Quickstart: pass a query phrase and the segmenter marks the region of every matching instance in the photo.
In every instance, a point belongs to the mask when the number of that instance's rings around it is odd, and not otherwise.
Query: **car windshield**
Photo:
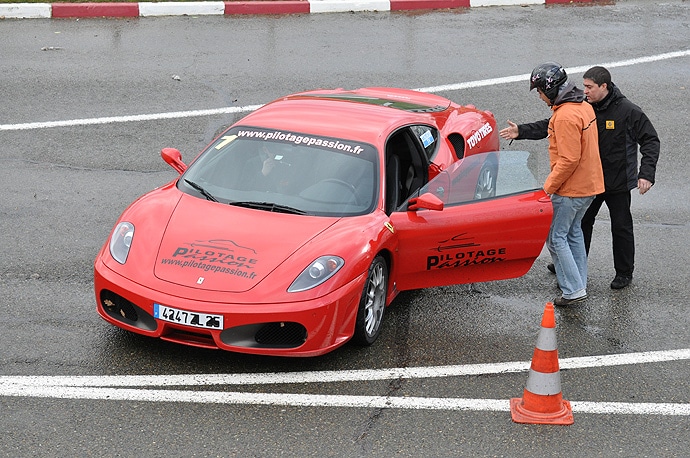
[[[201,198],[227,204],[267,211],[324,216],[351,216],[364,214],[373,211],[378,195],[378,155],[376,149],[371,145],[360,142],[288,132],[238,126],[226,132],[210,145],[190,166],[178,182],[178,187],[183,191]]]

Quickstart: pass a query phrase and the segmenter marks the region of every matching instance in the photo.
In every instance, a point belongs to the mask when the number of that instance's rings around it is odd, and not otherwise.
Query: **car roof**
[[[435,124],[434,118],[440,115],[443,119],[448,116],[446,112],[452,104],[450,100],[434,95],[409,90],[392,88],[363,88],[349,91],[343,89],[317,90],[293,94],[275,100],[243,118],[238,124],[269,128],[332,137],[346,138],[376,144],[382,134],[386,134],[403,125],[415,123],[426,123]]]

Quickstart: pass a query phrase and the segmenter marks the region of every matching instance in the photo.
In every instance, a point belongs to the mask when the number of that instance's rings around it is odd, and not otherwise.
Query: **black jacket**
[[[599,147],[605,182],[606,192],[626,192],[637,187],[637,178],[642,178],[654,183],[656,168],[660,150],[660,140],[651,122],[641,109],[626,98],[612,82],[610,92],[605,99],[592,105],[596,114],[599,137]],[[549,119],[545,119],[537,122],[518,125],[518,139],[546,139]],[[637,150],[638,144],[642,157],[638,171]]]

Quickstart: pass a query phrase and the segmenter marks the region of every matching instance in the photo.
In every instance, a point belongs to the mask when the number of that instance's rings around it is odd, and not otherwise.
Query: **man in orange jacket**
[[[603,203],[607,205],[610,217],[615,277],[610,285],[612,289],[623,289],[631,283],[634,267],[635,249],[633,220],[631,212],[631,190],[637,187],[642,196],[654,185],[657,162],[659,158],[660,142],[657,132],[644,112],[623,95],[617,86],[612,82],[610,73],[605,67],[595,66],[583,73],[583,90],[597,117],[599,140],[599,148],[605,183],[605,193],[596,196],[583,217],[582,224],[586,251],[589,252],[595,219]],[[499,135],[505,140],[524,139],[540,140],[548,136],[548,119],[518,125],[508,120],[508,127],[500,130]],[[555,274],[555,267],[553,263],[547,265],[548,270]],[[638,145],[641,158],[638,166]]]
[[[587,298],[587,257],[581,223],[584,214],[596,195],[604,192],[604,179],[598,145],[598,133],[595,113],[591,105],[585,102],[584,92],[569,81],[562,66],[552,61],[538,66],[531,73],[530,90],[536,88],[541,99],[551,107],[553,112],[548,125],[550,172],[544,183],[544,191],[552,197],[553,217],[546,245],[551,254],[562,295],[554,300],[554,305],[565,306],[580,302]]]

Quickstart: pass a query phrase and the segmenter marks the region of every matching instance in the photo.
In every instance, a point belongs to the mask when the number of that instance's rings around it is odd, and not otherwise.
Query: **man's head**
[[[596,103],[604,99],[608,94],[612,84],[610,72],[606,68],[599,66],[595,66],[586,71],[583,75],[583,80],[584,92],[587,98],[590,103]]]
[[[535,67],[531,74],[530,83],[530,91],[536,88],[552,105],[556,98],[560,87],[567,82],[567,74],[560,64],[553,62],[547,62]]]

